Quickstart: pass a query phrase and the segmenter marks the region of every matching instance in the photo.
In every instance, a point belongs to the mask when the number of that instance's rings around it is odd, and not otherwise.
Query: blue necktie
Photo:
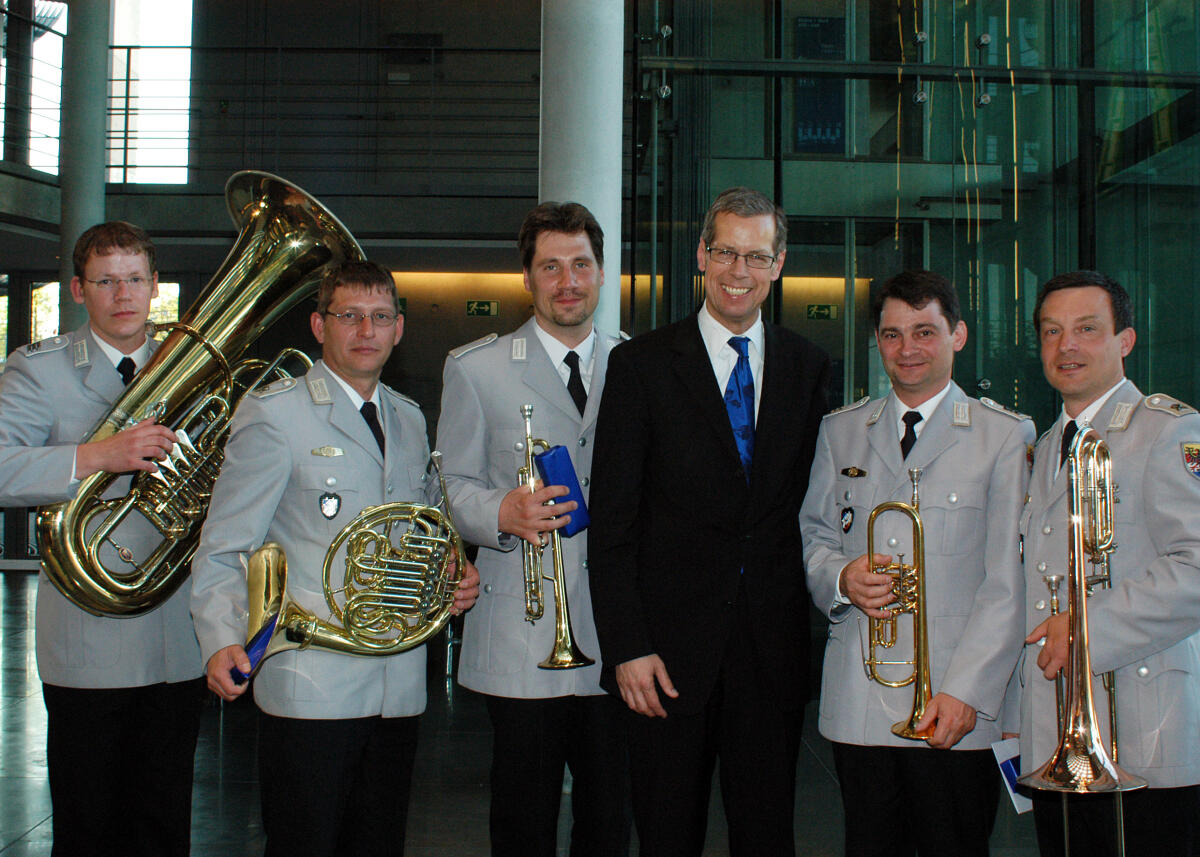
[[[738,354],[738,359],[726,387],[724,398],[738,452],[742,462],[747,482],[749,482],[754,446],[755,398],[754,384],[748,356],[749,338],[742,336],[733,336],[727,342]]]

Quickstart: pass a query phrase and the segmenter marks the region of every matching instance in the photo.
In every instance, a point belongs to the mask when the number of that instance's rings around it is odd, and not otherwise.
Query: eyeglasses
[[[738,258],[743,258],[748,267],[759,269],[768,269],[777,261],[775,256],[758,253],[739,254],[729,249],[706,246],[706,252],[709,260],[725,265],[733,265]]]
[[[127,278],[104,278],[97,280],[93,280],[85,278],[85,282],[89,283],[104,291],[111,291],[121,284],[132,290],[148,289],[152,283],[151,279],[138,276]]]
[[[352,311],[337,313],[327,310],[325,314],[334,318],[347,327],[359,326],[363,320],[369,318],[375,327],[386,327],[395,323],[398,318],[397,314],[384,311],[376,311],[367,313]]]

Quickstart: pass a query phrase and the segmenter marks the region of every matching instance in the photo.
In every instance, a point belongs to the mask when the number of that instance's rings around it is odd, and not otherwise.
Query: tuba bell
[[[1109,710],[1112,756],[1104,746],[1095,709],[1091,675],[1086,598],[1090,581],[1109,585],[1109,556],[1115,548],[1113,524],[1113,496],[1111,456],[1107,444],[1093,428],[1080,429],[1071,443],[1067,460],[1069,533],[1068,546],[1067,606],[1070,626],[1068,661],[1059,704],[1059,743],[1049,759],[1038,769],[1017,779],[1019,783],[1040,790],[1082,793],[1122,792],[1147,786],[1145,779],[1131,774],[1117,766],[1117,728],[1115,683],[1111,673],[1105,675],[1105,684],[1109,689]],[[1087,565],[1099,566],[1103,572],[1096,578],[1088,578]],[[1054,595],[1059,582],[1046,579]],[[1123,838],[1119,816],[1117,834]]]
[[[296,602],[287,591],[287,557],[282,546],[269,542],[254,552],[246,563],[249,595],[249,637],[245,647],[252,664],[250,674],[233,668],[230,675],[239,685],[252,675],[266,658],[279,652],[313,647],[358,656],[387,656],[415,648],[439,632],[449,619],[466,552],[451,519],[439,451],[430,455],[441,485],[442,508],[412,503],[388,503],[363,509],[330,543],[322,568],[323,591],[330,616],[323,620]]]
[[[873,572],[892,576],[895,603],[887,607],[892,613],[887,619],[869,618],[869,649],[863,655],[864,669],[869,679],[888,687],[897,688],[915,684],[913,705],[909,718],[893,725],[891,731],[899,737],[917,740],[928,740],[933,734],[933,727],[918,732],[916,726],[923,717],[931,699],[930,656],[927,621],[927,602],[925,590],[926,570],[922,521],[919,512],[918,485],[922,468],[912,468],[908,471],[912,486],[912,502],[890,501],[877,505],[869,515],[867,528],[867,554]],[[905,564],[903,554],[897,560],[884,565],[875,565],[874,525],[877,518],[887,512],[897,512],[909,518],[912,524],[913,560],[911,564]],[[894,648],[898,640],[898,614],[911,614],[913,627],[913,658],[909,660],[887,660],[879,651]],[[882,666],[911,666],[910,674],[900,679],[885,678],[878,668]]]
[[[162,604],[186,579],[222,457],[232,414],[244,393],[282,373],[280,361],[296,351],[289,349],[271,362],[239,359],[265,329],[314,291],[328,268],[343,261],[363,259],[361,248],[346,228],[315,199],[291,183],[265,172],[239,171],[226,184],[226,204],[239,232],[234,247],[182,321],[162,326],[171,331],[141,371],[83,442],[105,439],[142,420],[153,418],[175,430],[179,441],[155,473],[137,472],[122,495],[122,474],[99,472],[81,480],[75,498],[40,509],[37,527],[47,578],[72,602],[92,614],[121,617],[142,614]],[[136,556],[126,543],[126,533],[151,534],[159,540],[146,556]]]
[[[563,559],[563,547],[560,533],[556,528],[550,535],[552,573],[548,578],[543,571],[543,546],[536,546],[522,539],[526,611],[525,620],[532,623],[544,615],[543,577],[552,580],[555,605],[555,636],[551,654],[537,666],[543,669],[572,669],[591,665],[595,661],[580,651],[575,639],[571,625]],[[518,482],[534,492],[537,478],[535,467],[535,449],[550,450],[552,446],[547,441],[533,437],[531,422],[533,404],[522,404],[520,409],[525,429],[525,462],[518,472]]]

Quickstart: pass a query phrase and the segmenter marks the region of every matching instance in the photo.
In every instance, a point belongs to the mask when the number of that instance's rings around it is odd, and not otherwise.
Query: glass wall
[[[1141,388],[1200,402],[1192,237],[1200,211],[1199,39],[1192,0],[1075,3],[1064,0],[773,0],[681,1],[639,5],[635,85],[641,89],[635,127],[634,266],[631,330],[641,332],[651,325],[636,287],[658,274],[661,292],[658,325],[692,311],[700,297],[693,255],[703,211],[722,188],[744,183],[777,198],[788,212],[791,225],[784,279],[768,308],[770,316],[825,346],[835,363],[833,400],[849,400],[887,390],[868,316],[870,284],[908,267],[929,267],[953,278],[971,334],[954,373],[963,388],[1032,414],[1046,426],[1059,406],[1042,377],[1030,320],[1037,287],[1055,273],[1093,267],[1117,278],[1134,296],[1138,341],[1126,371]]]

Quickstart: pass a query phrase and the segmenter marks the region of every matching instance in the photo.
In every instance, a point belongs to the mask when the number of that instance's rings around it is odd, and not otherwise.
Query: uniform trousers
[[[620,857],[628,853],[631,826],[626,743],[622,710],[623,704],[606,694],[538,699],[517,699],[489,695],[485,697],[494,732],[491,784],[490,834],[493,857],[555,857],[558,819],[562,794],[564,765],[572,773],[570,857]]]
[[[418,734],[418,717],[329,719],[300,719],[262,714],[259,724],[259,774],[264,828],[267,836],[266,857],[403,857],[411,781]]]
[[[666,718],[650,718],[625,709],[629,727],[633,803],[641,857],[699,857],[704,848],[713,770],[719,758],[721,791],[732,857],[787,857],[794,854],[795,781],[804,709],[781,710],[763,677],[763,661],[754,651],[751,619],[743,588],[734,606],[735,616],[713,691],[700,711],[689,715],[671,711]]]
[[[844,806],[845,857],[988,857],[988,844],[996,816],[1001,782],[992,750],[945,750],[855,745],[835,742],[832,746]]]
[[[1126,857],[1200,857],[1200,785],[1176,788],[1151,788],[1122,793]],[[1071,854],[1089,857],[1112,857],[1117,854],[1117,837],[1115,796],[1111,794],[1083,795],[1067,795]],[[1064,857],[1062,794],[1035,790],[1032,795],[1039,848],[1042,857]]]
[[[189,854],[193,765],[201,711],[205,694],[203,677],[178,683],[159,683],[140,687],[89,689],[42,684],[47,714],[47,757],[53,812],[53,857],[117,857],[170,857]]]

